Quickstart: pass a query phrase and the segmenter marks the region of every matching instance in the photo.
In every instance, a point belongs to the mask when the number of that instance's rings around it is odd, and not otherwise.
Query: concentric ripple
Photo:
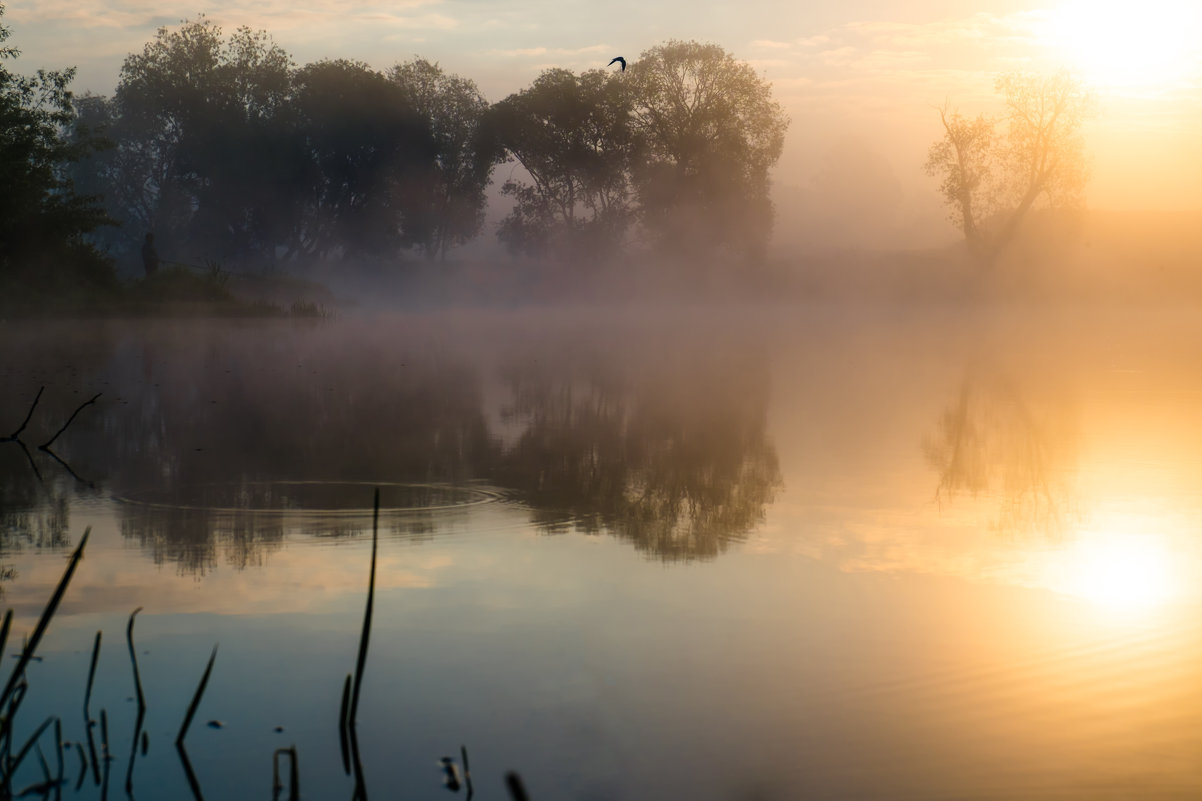
[[[286,514],[360,515],[372,509],[374,489],[379,487],[381,495],[381,511],[392,513],[441,511],[492,503],[500,500],[500,493],[480,486],[427,483],[297,481],[264,481],[260,482],[214,483],[181,485],[166,489],[136,490],[113,496],[119,502],[154,508],[236,513],[251,512]]]

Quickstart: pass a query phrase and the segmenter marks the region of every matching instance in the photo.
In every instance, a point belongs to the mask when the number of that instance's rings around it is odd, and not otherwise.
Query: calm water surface
[[[504,772],[517,769],[538,799],[1197,799],[1202,782],[1202,315],[1168,312],[781,310],[744,311],[459,313],[340,319],[314,325],[282,322],[0,323],[0,434],[18,428],[40,386],[46,388],[18,442],[0,442],[0,588],[15,617],[4,668],[8,671],[86,527],[93,530],[82,562],[33,664],[16,727],[22,740],[48,715],[61,716],[65,740],[87,744],[83,700],[96,631],[103,631],[90,716],[106,719],[111,761],[83,772],[74,744],[65,752],[66,798],[269,798],[273,750],[296,745],[302,798],[350,798],[355,784],[343,771],[337,724],[343,681],[354,669],[367,592],[373,488],[382,502],[374,616],[357,729],[368,798],[449,798],[437,760],[467,746],[476,798],[505,799]],[[136,705],[125,625],[138,606],[134,637],[147,703],[147,753],[133,747]],[[214,645],[216,665],[186,742],[195,788],[172,742]],[[46,454],[36,448],[98,391]],[[42,780],[31,756],[13,789]],[[53,736],[41,746],[55,772]]]

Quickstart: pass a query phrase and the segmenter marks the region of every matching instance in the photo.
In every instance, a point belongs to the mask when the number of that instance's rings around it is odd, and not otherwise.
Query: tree
[[[511,488],[532,508],[535,521],[552,531],[562,530],[565,519],[586,532],[607,531],[634,544],[638,550],[664,561],[714,559],[760,523],[780,484],[779,460],[767,433],[767,365],[760,356],[738,348],[706,347],[675,353],[668,362],[631,353],[601,352],[573,343],[552,346],[535,361],[502,367],[502,377],[511,392],[511,402],[501,413],[513,433],[498,453],[491,479],[496,485]]]
[[[68,175],[69,166],[98,144],[92,137],[73,139],[66,134],[75,117],[72,94],[68,87],[75,74],[73,68],[56,71],[39,70],[33,78],[11,74],[2,63],[19,55],[18,49],[3,45],[11,33],[0,24],[0,188],[0,280],[27,289],[34,285],[55,290],[82,283],[97,286],[112,282],[112,267],[84,238],[87,233],[109,222],[92,197],[78,193]]]
[[[295,122],[314,174],[307,183],[301,245],[307,255],[325,258],[334,254],[368,256],[392,254],[405,245],[406,212],[413,209],[403,201],[411,185],[435,167],[437,147],[426,120],[413,108],[401,87],[359,61],[335,60],[308,64],[297,73],[294,104]]]
[[[282,118],[291,93],[292,59],[263,32],[240,28],[226,40],[220,28],[202,16],[171,30],[161,27],[140,54],[131,54],[123,63],[113,105],[111,130],[119,151],[102,169],[106,171],[121,217],[129,222],[129,242],[136,242],[147,229],[157,232],[178,251],[191,247],[199,254],[224,258],[247,253],[270,259],[281,236],[279,214],[289,208],[296,189],[289,184],[299,152],[287,149]]]
[[[429,258],[445,257],[451,247],[465,243],[478,233],[484,218],[485,192],[495,160],[481,149],[481,123],[489,105],[472,80],[445,73],[437,63],[416,59],[395,65],[388,73],[390,80],[401,88],[409,106],[429,123],[435,146],[435,159],[431,169],[424,175],[415,177],[402,200],[406,208],[406,240],[422,249]]]
[[[646,146],[635,172],[642,224],[667,248],[695,253],[727,248],[752,258],[762,256],[772,229],[773,206],[769,198],[769,170],[779,158],[789,121],[779,104],[772,100],[770,84],[718,45],[693,42],[671,41],[644,52],[625,74],[632,95],[634,127]]]
[[[531,182],[510,179],[502,186],[502,193],[515,199],[514,209],[501,225],[498,234],[512,252],[600,260],[618,250],[633,216],[630,200],[629,172],[637,141],[630,126],[630,99],[621,77],[595,69],[577,75],[563,68],[544,71],[529,88],[505,98],[489,112],[489,136],[526,170]]]
[[[941,179],[940,190],[950,210],[949,218],[961,230],[971,251],[990,262],[1010,244],[1031,209],[1043,203],[1052,208],[1079,207],[1087,175],[1081,126],[1095,108],[1092,95],[1070,74],[1062,72],[1047,76],[1013,72],[998,78],[994,86],[1004,97],[1005,113],[999,118],[982,115],[970,120],[944,107],[939,112],[945,135],[931,146],[925,166],[927,174]]]

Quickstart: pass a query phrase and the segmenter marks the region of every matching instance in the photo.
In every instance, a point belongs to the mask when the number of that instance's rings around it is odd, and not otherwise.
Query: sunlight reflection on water
[[[92,489],[37,453],[38,480],[21,452],[0,442],[0,562],[14,572],[0,585],[16,615],[10,652],[30,628],[84,525],[94,537],[31,677],[30,717],[54,713],[75,724],[93,633],[105,630],[96,701],[123,733],[128,728],[129,664],[120,635],[134,607],[151,710],[152,754],[139,769],[139,799],[188,795],[169,741],[213,642],[222,645],[201,715],[227,724],[190,735],[190,755],[208,797],[241,798],[265,782],[276,724],[297,740],[306,795],[326,798],[346,791],[333,724],[364,612],[372,486],[384,484],[377,604],[360,726],[370,787],[439,793],[436,760],[467,742],[481,797],[504,797],[503,772],[519,767],[536,797],[1154,798],[1182,798],[1202,786],[1202,625],[1202,422],[1196,414],[1202,327],[1192,318],[889,314],[856,310],[774,315],[529,319],[337,321],[318,327],[141,324],[9,341],[11,387],[0,400],[0,428],[23,416],[33,391],[49,387],[33,428],[52,426],[97,384],[118,396],[81,415],[61,444],[61,455]]]

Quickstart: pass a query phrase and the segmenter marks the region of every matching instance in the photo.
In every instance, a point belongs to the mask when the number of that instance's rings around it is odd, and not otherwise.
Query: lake
[[[62,720],[64,784],[64,798],[263,799],[273,792],[272,753],[295,745],[301,797],[351,798],[357,782],[345,769],[339,727],[344,684],[356,670],[372,557],[373,493],[381,492],[372,620],[354,732],[364,797],[449,799],[443,756],[462,774],[465,746],[475,798],[506,800],[505,773],[517,771],[532,799],[1197,799],[1202,779],[1202,316],[1183,309],[696,307],[352,314],[325,321],[0,322],[0,437],[28,425],[0,448],[0,591],[14,615],[1,677],[6,680],[86,528],[92,531],[73,578],[27,672],[28,689],[15,721],[18,746],[50,715]],[[216,660],[180,753],[173,744],[215,645]],[[45,780],[33,750],[12,777],[13,791]],[[127,627],[136,608],[132,638],[147,709],[140,728]],[[58,771],[52,726],[38,741],[51,776]],[[85,698],[97,631],[102,633],[87,712]]]

